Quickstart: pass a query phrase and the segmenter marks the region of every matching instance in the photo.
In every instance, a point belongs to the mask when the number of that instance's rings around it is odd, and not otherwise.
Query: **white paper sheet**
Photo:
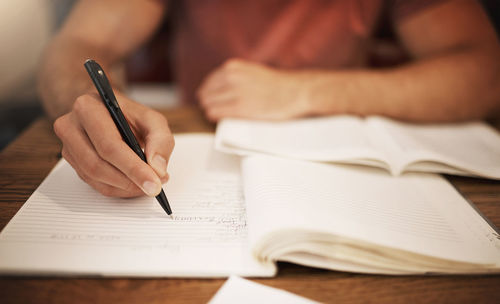
[[[257,283],[235,276],[231,276],[224,284],[210,301],[209,304],[231,304],[235,303],[244,304],[267,303],[272,303],[277,304],[281,303],[286,304],[310,304],[319,303],[303,297],[301,297],[289,292]]]
[[[247,245],[246,213],[242,193],[238,158],[224,155],[213,151],[213,135],[182,135],[176,137],[176,147],[169,164],[170,180],[164,188],[173,210],[173,220],[168,217],[154,198],[144,197],[133,199],[106,198],[81,181],[66,161],[61,161],[3,231],[0,235],[0,273],[70,274],[114,276],[178,276],[201,277],[227,276],[231,274],[261,276],[272,276],[276,270],[273,265],[262,266],[252,257]]]

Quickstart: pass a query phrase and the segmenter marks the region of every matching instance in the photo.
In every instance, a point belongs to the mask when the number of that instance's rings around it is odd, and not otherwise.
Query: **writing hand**
[[[233,117],[259,119],[280,120],[309,115],[311,111],[307,96],[307,90],[306,85],[301,74],[274,69],[263,65],[237,59],[231,59],[207,76],[197,93],[201,104],[208,119],[215,121],[227,117]]]
[[[63,143],[62,156],[68,161],[82,179],[99,192],[106,196],[127,197],[139,196],[144,193],[150,196],[155,196],[160,192],[162,183],[168,181],[167,164],[174,145],[173,137],[170,132],[166,119],[161,114],[135,102],[116,92],[116,96],[122,110],[139,142],[144,149],[148,164],[144,163],[127,145],[123,140],[112,119],[97,93],[84,94],[76,99],[70,112],[58,118],[54,124],[54,131]]]

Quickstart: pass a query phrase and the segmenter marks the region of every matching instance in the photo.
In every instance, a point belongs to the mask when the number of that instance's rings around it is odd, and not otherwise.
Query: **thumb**
[[[168,177],[167,170],[168,161],[174,147],[174,140],[164,116],[154,111],[155,115],[148,115],[150,119],[147,120],[141,127],[145,132],[144,142],[145,148],[145,152],[148,163],[161,178],[164,178]]]
[[[168,178],[167,169],[168,161],[174,146],[174,140],[170,130],[165,116],[158,112],[141,104],[132,101],[122,95],[119,95],[120,101],[124,106],[122,109],[132,124],[144,146],[144,150],[148,164],[152,167],[156,174],[164,181]]]

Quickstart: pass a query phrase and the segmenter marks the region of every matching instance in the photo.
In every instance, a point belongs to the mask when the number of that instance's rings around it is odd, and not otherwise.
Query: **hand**
[[[198,97],[208,119],[214,121],[227,117],[233,117],[258,119],[281,120],[308,115],[310,114],[310,107],[307,96],[307,86],[301,73],[281,71],[259,64],[237,59],[231,59],[207,76],[197,93]]]
[[[173,148],[174,142],[165,118],[161,114],[128,99],[120,94],[116,94],[121,108],[141,146],[145,147],[145,154],[149,164],[144,163],[122,139],[119,132],[106,108],[96,93],[90,93],[78,97],[74,103],[71,111],[57,119],[54,124],[55,133],[63,142],[62,155],[71,165],[82,179],[95,189],[106,196],[127,197],[139,196],[144,193],[150,196],[155,196],[160,192],[162,183],[168,181],[167,163]]]

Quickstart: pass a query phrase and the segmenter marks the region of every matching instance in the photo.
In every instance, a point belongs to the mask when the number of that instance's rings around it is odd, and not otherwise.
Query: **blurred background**
[[[0,0],[0,150],[16,137],[30,122],[44,114],[36,95],[35,84],[37,67],[44,48],[50,38],[57,30],[64,20],[75,1],[68,0]],[[137,51],[135,55],[124,63],[128,86],[127,91],[132,98],[156,108],[163,108],[175,106],[178,102],[176,89],[171,80],[168,65],[168,19],[150,43],[146,46]],[[498,32],[500,27],[500,0],[481,0],[484,6]]]
[[[37,97],[36,90],[36,76],[38,65],[44,49],[51,37],[61,26],[76,0],[0,0],[0,150],[10,143],[32,121],[43,114],[43,110]],[[177,103],[177,93],[169,75],[168,60],[168,40],[164,37],[169,35],[166,21],[152,42],[140,50],[124,64],[126,72],[128,94],[134,99],[156,108],[174,107]]]

